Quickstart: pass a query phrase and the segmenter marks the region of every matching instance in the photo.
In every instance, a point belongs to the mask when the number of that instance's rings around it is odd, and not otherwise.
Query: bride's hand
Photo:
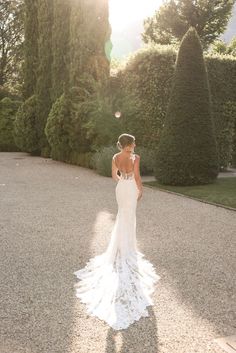
[[[139,192],[137,200],[140,200],[142,196],[143,191],[141,190],[139,190]]]

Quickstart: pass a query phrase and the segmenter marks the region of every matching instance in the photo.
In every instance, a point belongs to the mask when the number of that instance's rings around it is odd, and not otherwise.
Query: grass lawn
[[[189,196],[193,198],[201,199],[206,201],[224,205],[231,207],[236,209],[236,177],[220,177],[212,184],[193,186],[171,186],[159,184],[157,181],[143,182],[144,185],[149,185],[156,188],[161,189],[167,190]]]

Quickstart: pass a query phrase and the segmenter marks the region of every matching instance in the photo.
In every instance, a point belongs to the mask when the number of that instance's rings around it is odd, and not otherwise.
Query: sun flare
[[[127,27],[132,23],[145,18],[145,17],[153,15],[158,8],[162,2],[162,0],[109,0],[109,21],[112,27],[112,30],[117,30],[115,31],[122,30]]]

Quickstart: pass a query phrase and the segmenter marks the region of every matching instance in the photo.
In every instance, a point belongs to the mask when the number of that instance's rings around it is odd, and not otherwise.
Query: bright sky
[[[163,0],[109,0],[109,21],[114,31],[118,31],[128,27],[130,23],[135,22],[138,20],[142,20],[148,16],[154,15],[155,10],[159,7]]]
[[[124,57],[129,53],[135,51],[143,45],[141,37],[141,32],[143,32],[143,20],[148,17],[151,17],[163,2],[162,0],[109,0],[109,21],[111,25],[112,29],[111,39],[113,46],[111,56],[119,58]]]

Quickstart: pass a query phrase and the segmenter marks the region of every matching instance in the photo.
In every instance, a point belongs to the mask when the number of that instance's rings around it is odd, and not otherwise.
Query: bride
[[[114,155],[112,159],[112,178],[117,181],[115,192],[118,206],[118,210],[108,246],[105,252],[89,260],[85,267],[73,273],[81,280],[75,284],[76,291],[76,295],[87,307],[87,311],[91,316],[95,316],[104,321],[115,330],[126,329],[129,325],[143,317],[149,316],[146,306],[153,305],[151,295],[154,291],[154,285],[161,277],[157,275],[154,267],[137,248],[136,237],[136,212],[137,202],[142,196],[143,189],[140,174],[140,155],[134,154],[135,140],[135,136],[128,134],[123,134],[118,137],[117,146],[120,152]],[[120,176],[116,175],[119,170]]]

